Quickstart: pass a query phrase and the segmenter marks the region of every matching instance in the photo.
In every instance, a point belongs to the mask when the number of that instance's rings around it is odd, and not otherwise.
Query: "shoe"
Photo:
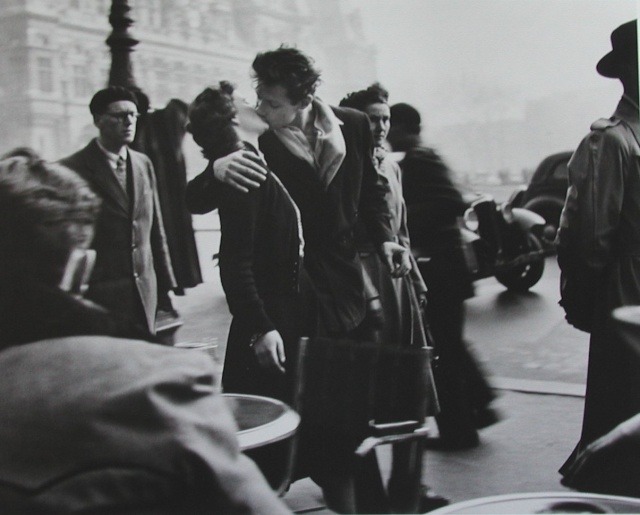
[[[419,512],[424,513],[432,511],[450,504],[450,500],[442,496],[429,494],[425,492],[421,496],[419,500]]]
[[[480,429],[488,427],[499,422],[502,418],[500,414],[496,409],[487,406],[483,408],[476,410],[475,415],[475,425],[477,429]]]
[[[435,438],[427,437],[424,445],[426,449],[446,451],[463,450],[478,447],[480,443],[479,437],[477,433],[472,433],[468,435],[455,437],[444,437],[440,436]]]

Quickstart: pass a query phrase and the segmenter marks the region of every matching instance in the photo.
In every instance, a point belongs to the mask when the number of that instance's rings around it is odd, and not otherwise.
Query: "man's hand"
[[[262,367],[266,369],[275,369],[282,373],[286,372],[284,366],[286,360],[283,341],[281,336],[278,331],[273,330],[266,333],[257,339],[253,345],[253,349],[256,355],[257,360]]]
[[[382,253],[392,276],[396,278],[404,276],[410,271],[412,267],[409,250],[402,246],[396,243],[388,241],[383,243],[382,248]]]
[[[258,156],[254,153],[243,149],[241,149],[216,160],[213,165],[213,169],[214,177],[219,181],[229,185],[245,193],[249,191],[249,188],[259,188],[261,183],[265,180],[267,171],[266,163]]]

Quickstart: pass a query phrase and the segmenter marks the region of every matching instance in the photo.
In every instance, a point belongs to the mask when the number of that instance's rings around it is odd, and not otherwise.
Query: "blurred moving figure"
[[[609,119],[599,119],[592,124],[591,131],[581,142],[569,162],[569,186],[558,233],[558,260],[561,270],[561,303],[571,324],[591,333],[584,415],[580,442],[559,472],[566,474],[571,465],[588,445],[640,411],[640,368],[637,362],[637,345],[630,345],[616,330],[611,311],[623,305],[640,304],[640,165],[640,122],[638,106],[638,72],[637,21],[633,20],[618,27],[611,34],[612,50],[599,61],[596,68],[599,75],[620,80],[624,90],[614,114]]]
[[[143,340],[137,327],[80,297],[94,251],[88,250],[100,203],[83,178],[61,166],[18,156],[0,161],[0,292],[0,385],[3,393],[0,399],[0,513],[145,513],[164,514],[187,513],[289,513],[267,485],[254,463],[239,452],[234,419],[219,393],[214,362],[201,353],[155,345]]]
[[[433,149],[424,146],[421,139],[421,118],[419,112],[409,104],[401,103],[391,106],[391,127],[387,139],[394,152],[402,152],[400,164],[403,176],[403,189],[407,210],[408,227],[414,256],[425,259],[419,260],[420,271],[428,287],[426,313],[438,359],[434,372],[441,412],[436,416],[440,437],[430,445],[443,449],[458,449],[474,447],[479,444],[478,429],[494,423],[499,419],[490,405],[495,396],[479,364],[464,340],[464,300],[474,295],[473,285],[465,260],[458,221],[466,207],[461,194],[454,184],[451,171]]]
[[[146,155],[127,148],[135,137],[138,112],[138,97],[126,88],[111,86],[98,92],[93,96],[89,108],[100,134],[83,149],[61,160],[62,164],[72,169],[85,179],[102,200],[102,208],[96,226],[96,233],[92,246],[97,252],[95,267],[86,297],[116,312],[126,314],[154,334],[159,291],[167,291],[176,287],[164,230],[152,163]]]

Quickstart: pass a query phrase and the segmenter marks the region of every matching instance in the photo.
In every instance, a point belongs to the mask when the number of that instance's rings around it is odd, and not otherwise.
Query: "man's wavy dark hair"
[[[363,111],[370,105],[378,103],[388,104],[389,94],[387,90],[380,84],[376,82],[365,89],[349,93],[341,100],[339,105],[342,107],[347,107]]]
[[[271,87],[277,85],[283,86],[286,90],[289,98],[293,104],[300,102],[308,95],[314,95],[320,81],[320,71],[315,68],[313,59],[297,49],[282,45],[278,49],[257,54],[253,62],[252,67],[254,71],[253,76],[258,87],[263,86]]]
[[[218,87],[208,87],[199,94],[189,107],[187,129],[192,135],[194,140],[200,147],[205,158],[213,161],[232,152],[238,147],[239,139],[232,122],[237,113],[233,99],[234,86],[226,81],[221,81]]]

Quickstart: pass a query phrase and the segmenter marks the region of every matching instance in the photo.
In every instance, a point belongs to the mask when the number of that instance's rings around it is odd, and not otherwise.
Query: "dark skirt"
[[[222,382],[223,391],[230,393],[241,393],[271,397],[291,405],[293,401],[293,394],[295,371],[298,355],[298,340],[304,336],[314,337],[317,330],[316,304],[313,289],[306,274],[302,272],[299,291],[286,295],[262,296],[265,310],[283,339],[286,359],[284,375],[276,370],[266,370],[260,366],[249,343],[254,331],[245,323],[236,317],[232,319],[228,337],[223,369]]]

